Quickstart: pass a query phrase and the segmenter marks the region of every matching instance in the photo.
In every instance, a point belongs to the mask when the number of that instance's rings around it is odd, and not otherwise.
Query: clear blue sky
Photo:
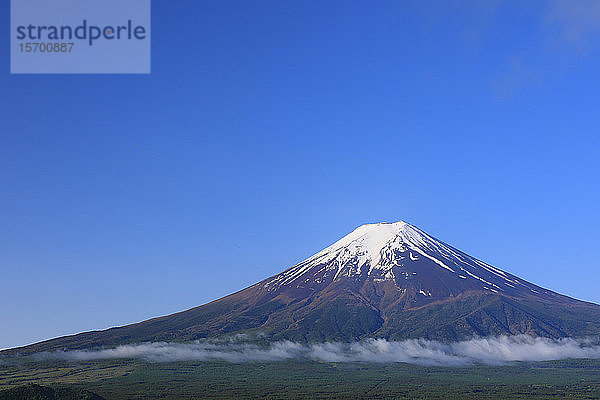
[[[182,0],[152,2],[152,75],[9,75],[9,2],[1,2],[0,147],[0,349],[70,333],[125,324],[199,305],[257,282],[317,252],[361,224],[402,219],[479,258],[540,285],[585,300],[600,302],[598,249],[600,218],[600,1],[541,1],[432,2],[410,1],[212,1]]]

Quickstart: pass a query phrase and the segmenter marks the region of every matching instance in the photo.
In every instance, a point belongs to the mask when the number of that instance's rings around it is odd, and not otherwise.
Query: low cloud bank
[[[161,342],[147,343],[120,346],[112,349],[71,351],[38,354],[38,358],[56,358],[72,360],[83,360],[129,358],[138,358],[156,362],[162,362],[192,360],[221,360],[235,363],[257,361],[280,361],[292,359],[314,360],[324,362],[368,362],[385,363],[402,362],[422,365],[453,366],[480,364],[498,365],[519,361],[544,361],[571,358],[600,358],[600,345],[587,340],[534,338],[526,335],[489,338],[480,338],[451,343],[445,343],[420,339],[414,339],[402,341],[388,341],[384,339],[372,339],[351,343],[334,342],[310,344],[306,345],[288,341],[275,342],[266,347],[237,340],[215,341],[200,341],[186,344]]]

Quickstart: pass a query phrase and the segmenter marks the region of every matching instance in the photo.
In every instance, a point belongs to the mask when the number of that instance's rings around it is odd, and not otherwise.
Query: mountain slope
[[[537,286],[476,259],[432,237],[410,224],[401,221],[396,223],[367,224],[362,226],[312,257],[274,276],[243,290],[205,305],[182,312],[122,327],[59,338],[14,350],[27,353],[60,349],[77,349],[147,341],[189,340],[243,332],[259,333],[270,339],[289,339],[303,341],[330,340],[354,340],[366,337],[381,337],[396,339],[423,337],[431,339],[456,340],[477,336],[526,333],[539,336],[556,337],[599,335],[600,331],[600,306],[576,300]]]

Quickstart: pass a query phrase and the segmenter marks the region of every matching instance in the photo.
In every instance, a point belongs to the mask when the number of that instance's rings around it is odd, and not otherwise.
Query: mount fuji
[[[350,341],[373,337],[390,339],[423,338],[450,341],[489,336],[526,334],[554,338],[600,335],[600,306],[568,297],[538,286],[474,258],[435,238],[406,222],[364,224],[315,255],[280,273],[233,294],[196,308],[130,325],[58,338],[9,351],[23,353],[68,349],[78,349],[153,341],[184,341],[242,333],[255,334],[270,340],[286,339],[305,342],[329,340]]]

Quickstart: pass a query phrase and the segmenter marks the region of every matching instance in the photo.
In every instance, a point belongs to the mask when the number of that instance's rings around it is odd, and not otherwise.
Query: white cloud
[[[524,335],[473,339],[466,341],[447,343],[418,339],[399,341],[388,341],[384,339],[372,339],[351,343],[332,342],[311,344],[307,345],[288,341],[275,342],[266,347],[242,341],[243,337],[225,341],[200,341],[193,343],[172,343],[160,342],[125,345],[110,349],[58,352],[37,354],[37,358],[55,358],[75,360],[110,359],[119,358],[138,358],[156,362],[192,360],[221,360],[235,363],[257,361],[279,361],[291,359],[301,359],[328,362],[367,362],[386,363],[403,362],[424,365],[446,365],[451,366],[470,365],[478,363],[496,365],[519,361],[540,361],[570,358],[600,358],[600,345],[583,340],[535,338]]]
[[[550,5],[547,17],[550,23],[555,24],[559,29],[562,39],[567,40],[578,47],[587,46],[592,42],[596,41],[600,32],[600,1],[594,0],[554,0]]]

